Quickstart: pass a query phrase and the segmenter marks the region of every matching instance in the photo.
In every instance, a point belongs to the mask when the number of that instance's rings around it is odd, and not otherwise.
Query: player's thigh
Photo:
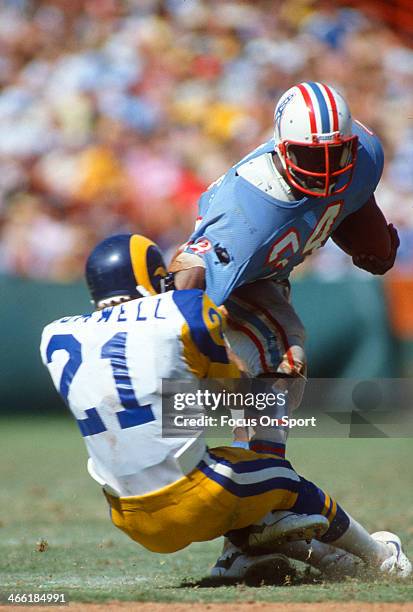
[[[232,515],[234,510],[231,504],[232,499],[226,499],[221,486],[214,482],[209,482],[201,471],[196,469],[176,483],[151,494],[139,497],[114,498],[106,494],[111,508],[111,516],[113,523],[131,538],[149,550],[160,553],[170,553],[184,548],[193,542],[211,540],[223,534],[230,528]]]
[[[200,463],[189,475],[161,490],[141,497],[116,498],[106,494],[111,510],[112,522],[133,539],[151,551],[163,553],[175,552],[194,542],[211,540],[223,535],[228,531],[245,527],[257,521],[271,510],[291,508],[298,498],[297,489],[300,479],[287,460],[280,457],[260,454],[245,449],[222,447],[208,450]]]
[[[250,376],[256,376],[275,373],[291,376],[305,376],[306,362],[304,346],[305,338],[305,331],[302,323],[289,300],[289,289],[286,285],[269,280],[255,282],[240,288],[233,292],[225,304],[228,315],[228,327],[226,335],[231,349],[244,365]]]

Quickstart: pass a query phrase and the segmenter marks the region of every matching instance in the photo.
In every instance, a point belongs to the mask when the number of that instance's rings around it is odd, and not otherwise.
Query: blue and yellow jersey
[[[240,376],[238,370],[233,364],[229,363],[224,337],[225,322],[222,314],[204,291],[192,290],[173,291],[173,300],[185,321],[182,326],[180,335],[183,346],[183,357],[190,371],[198,378],[236,378]]]
[[[182,477],[182,472],[175,458],[176,453],[188,442],[188,438],[162,438],[162,379],[191,380],[207,377],[238,377],[238,370],[229,363],[223,335],[224,320],[218,309],[208,297],[200,290],[170,292],[134,300],[85,315],[64,317],[48,325],[42,333],[41,354],[56,387],[74,415],[86,444],[90,459],[89,470],[95,479],[119,495],[130,496],[156,490]]]

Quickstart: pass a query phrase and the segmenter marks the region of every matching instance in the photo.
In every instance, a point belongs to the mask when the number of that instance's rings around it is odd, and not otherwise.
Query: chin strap
[[[161,278],[160,283],[161,289],[161,293],[165,293],[166,292],[175,290],[175,286],[174,273],[169,272],[165,277]]]

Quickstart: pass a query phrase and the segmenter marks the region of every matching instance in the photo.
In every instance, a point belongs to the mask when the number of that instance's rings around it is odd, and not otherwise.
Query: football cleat
[[[400,537],[390,532],[384,531],[378,531],[370,535],[375,540],[383,543],[387,545],[390,551],[390,556],[384,560],[379,568],[381,572],[402,578],[406,578],[412,574],[412,565],[402,549]]]
[[[365,566],[364,562],[359,558],[352,554],[337,548],[337,552],[324,556],[318,564],[314,565],[325,577],[336,580],[341,580],[350,577],[356,577]],[[307,562],[311,564],[311,559]]]
[[[250,527],[246,545],[250,549],[271,549],[274,545],[282,543],[303,540],[310,542],[313,538],[318,539],[329,529],[329,522],[325,516],[316,514],[312,515],[302,514],[286,511],[274,511],[269,513],[258,523],[254,524]]]
[[[285,584],[291,576],[295,575],[295,569],[285,555],[274,553],[255,556],[250,556],[246,554],[239,548],[229,543],[225,548],[223,552],[210,572],[210,576],[214,578],[219,578],[236,582],[244,582],[248,585],[253,586],[257,586],[263,584]]]
[[[314,568],[320,572],[323,578],[338,580],[359,575],[360,571],[364,569],[365,565],[360,558],[341,549],[331,545],[313,539],[310,544],[300,541],[290,542],[286,544],[277,545],[274,551],[286,555],[288,558],[300,561]]]

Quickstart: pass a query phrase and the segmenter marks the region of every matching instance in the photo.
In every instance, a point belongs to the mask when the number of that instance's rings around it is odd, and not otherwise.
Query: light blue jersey
[[[356,164],[351,184],[343,193],[326,197],[304,197],[300,200],[282,201],[265,192],[238,174],[237,169],[248,161],[274,151],[274,141],[270,140],[256,149],[233,167],[201,196],[199,204],[199,213],[202,220],[190,238],[190,243],[186,250],[197,253],[203,257],[206,267],[206,291],[213,301],[219,305],[225,302],[232,291],[242,285],[262,278],[287,279],[293,268],[302,262],[307,255],[324,244],[331,234],[347,216],[361,208],[372,195],[381,177],[383,166],[383,150],[379,139],[361,124],[353,122],[353,132],[359,138]],[[342,177],[337,184],[337,189],[346,178]]]

